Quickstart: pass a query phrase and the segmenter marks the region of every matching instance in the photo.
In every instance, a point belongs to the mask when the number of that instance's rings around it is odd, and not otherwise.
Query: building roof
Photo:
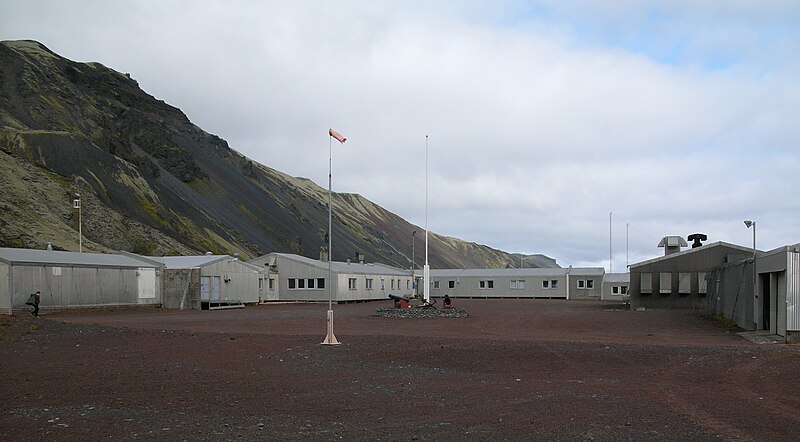
[[[343,274],[366,274],[381,275],[410,276],[410,269],[406,270],[380,263],[351,263],[334,261],[330,263],[332,272]],[[280,253],[271,253],[270,255],[299,262],[309,266],[324,270],[328,270],[328,262],[317,260],[294,254]]]
[[[617,283],[623,283],[630,282],[630,273],[606,273],[604,276],[604,282]]]
[[[431,277],[445,278],[450,277],[456,278],[461,277],[549,277],[565,276],[568,272],[570,276],[601,276],[605,273],[603,268],[505,268],[501,269],[430,269]],[[422,276],[422,271],[417,270],[414,275]]]
[[[796,243],[798,244],[793,244],[779,247],[762,253],[762,254],[758,256],[767,256],[780,253],[790,253],[794,252],[795,253],[800,252],[800,243]]]
[[[704,245],[696,248],[692,248],[678,252],[629,265],[631,269],[641,266],[663,261],[675,259],[686,256],[690,254],[709,250],[709,249],[717,247],[725,247],[746,253],[752,254],[754,249],[720,241],[713,243]],[[763,252],[756,250],[758,254]]]
[[[134,256],[119,254],[85,253],[47,250],[10,248],[0,248],[0,261],[9,264],[36,265],[45,265],[71,267],[121,267],[128,268],[151,267],[160,267],[163,266],[146,259],[141,259]]]

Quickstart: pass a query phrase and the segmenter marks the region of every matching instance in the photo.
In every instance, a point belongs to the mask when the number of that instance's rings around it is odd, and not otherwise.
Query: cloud
[[[654,246],[664,234],[708,233],[709,239],[748,244],[750,232],[740,224],[744,218],[758,219],[762,244],[769,248],[800,240],[794,223],[800,208],[789,195],[799,185],[796,118],[800,113],[799,33],[795,28],[800,9],[792,2],[672,2],[654,5],[637,2],[470,2],[457,4],[420,2],[348,2],[234,3],[133,2],[21,3],[0,0],[0,38],[36,38],[63,55],[76,60],[96,60],[133,76],[151,94],[183,109],[197,125],[228,140],[232,147],[268,166],[327,185],[327,128],[334,127],[350,139],[344,146],[333,146],[334,190],[361,194],[421,226],[425,219],[425,135],[429,135],[428,169],[430,229],[511,251],[549,254],[564,264],[608,264],[608,213],[614,210],[614,269],[622,269],[624,228],[629,222],[630,262],[662,253]]]

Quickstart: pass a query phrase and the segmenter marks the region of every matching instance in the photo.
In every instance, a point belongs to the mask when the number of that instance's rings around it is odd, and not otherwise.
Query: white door
[[[154,268],[139,268],[137,272],[137,281],[138,295],[139,299],[151,299],[156,297],[156,277]]]
[[[201,276],[201,284],[200,288],[201,292],[201,302],[206,302],[210,300],[209,293],[210,295],[210,277],[205,276]]]
[[[211,293],[211,300],[221,300],[221,279],[219,276],[210,277],[212,282]]]

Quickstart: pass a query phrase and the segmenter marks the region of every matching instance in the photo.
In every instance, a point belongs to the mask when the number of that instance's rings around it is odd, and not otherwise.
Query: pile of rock
[[[448,309],[424,308],[405,308],[401,309],[389,308],[378,308],[375,316],[395,318],[465,318],[469,316],[467,312],[463,309],[452,308]]]

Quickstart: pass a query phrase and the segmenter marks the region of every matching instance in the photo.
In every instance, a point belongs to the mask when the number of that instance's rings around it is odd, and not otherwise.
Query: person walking
[[[38,317],[39,308],[40,300],[40,291],[36,290],[38,291],[33,295],[33,303],[32,305],[34,310],[30,313],[35,317]]]

